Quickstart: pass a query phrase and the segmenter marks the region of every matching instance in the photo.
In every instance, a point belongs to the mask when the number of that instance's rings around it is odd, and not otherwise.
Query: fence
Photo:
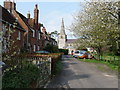
[[[119,65],[120,57],[116,56],[102,56],[100,57],[102,61],[109,62],[107,63],[113,64],[118,66]]]
[[[117,65],[118,67],[120,60],[120,56],[100,56],[100,60],[103,61],[107,62],[111,64]],[[97,57],[96,55],[95,57]]]
[[[19,69],[23,67],[23,63],[25,62],[37,65],[37,67],[38,67],[40,71],[40,75],[36,82],[36,86],[35,84],[34,87],[31,88],[38,88],[43,87],[50,78],[51,74],[51,57],[46,57],[32,56],[24,56],[26,57],[22,56],[15,56],[17,57],[13,56],[15,57],[5,58],[4,56],[3,60],[6,64],[7,66],[8,64],[7,68],[3,68],[3,74],[4,72],[3,76],[5,73],[5,72],[10,71],[14,71],[15,69]]]

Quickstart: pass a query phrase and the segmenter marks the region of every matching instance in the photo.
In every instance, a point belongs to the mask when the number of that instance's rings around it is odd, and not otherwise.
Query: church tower
[[[62,23],[60,33],[58,39],[58,46],[60,49],[64,49],[66,45],[67,35],[65,33],[64,21],[62,17]]]

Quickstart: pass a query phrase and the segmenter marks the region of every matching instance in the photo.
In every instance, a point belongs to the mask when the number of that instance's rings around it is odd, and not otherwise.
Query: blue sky
[[[51,32],[57,30],[58,32],[60,31],[61,23],[61,19],[64,18],[65,27],[66,33],[68,36],[68,38],[75,38],[73,37],[72,37],[72,33],[70,33],[68,29],[71,24],[73,21],[73,16],[81,9],[80,4],[79,2],[16,2],[17,11],[21,12],[23,15],[27,16],[27,12],[30,11],[31,15],[32,18],[33,16],[33,15],[35,4],[38,4],[38,7],[40,11],[39,14],[39,22],[42,23],[43,23],[47,30],[47,32]],[[3,5],[2,1],[0,4],[1,5]]]

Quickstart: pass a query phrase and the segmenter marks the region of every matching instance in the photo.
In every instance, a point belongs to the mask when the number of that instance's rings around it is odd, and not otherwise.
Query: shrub
[[[43,49],[50,52],[51,53],[59,53],[58,47],[54,45],[49,45],[49,44]]]
[[[5,88],[29,88],[31,82],[37,80],[38,76],[39,78],[39,74],[40,70],[37,68],[38,67],[32,64],[24,64],[24,68],[23,66],[22,69],[17,69],[13,71],[10,71],[6,72],[4,76],[3,75],[3,80],[2,87]]]
[[[64,55],[68,55],[68,49],[59,49],[60,54],[61,53],[64,53]]]

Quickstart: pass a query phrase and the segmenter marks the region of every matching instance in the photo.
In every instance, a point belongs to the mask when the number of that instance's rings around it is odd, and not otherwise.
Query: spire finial
[[[62,16],[62,23],[64,23],[64,20]]]
[[[62,16],[62,22],[64,20]]]
[[[64,29],[64,19],[62,17],[62,26]]]

